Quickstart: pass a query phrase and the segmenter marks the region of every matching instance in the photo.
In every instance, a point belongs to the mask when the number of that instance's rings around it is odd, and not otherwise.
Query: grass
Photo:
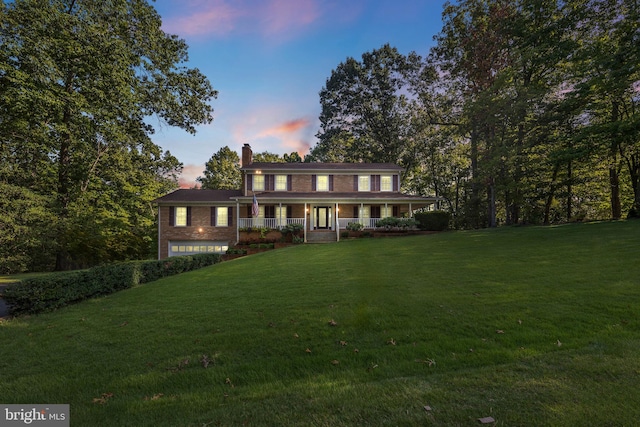
[[[245,425],[431,425],[435,426],[478,425],[478,418],[493,416],[496,425],[515,426],[636,425],[640,412],[640,221],[631,221],[547,227],[511,228],[385,239],[360,239],[325,245],[302,245],[242,258],[38,316],[20,318],[0,323],[0,402],[5,403],[70,403],[72,425],[190,426]]]

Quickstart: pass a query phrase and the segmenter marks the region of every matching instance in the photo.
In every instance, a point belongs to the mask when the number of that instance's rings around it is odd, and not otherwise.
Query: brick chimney
[[[252,150],[249,144],[247,142],[242,148],[242,154],[241,165],[242,167],[246,167],[252,164],[253,160],[252,155]]]

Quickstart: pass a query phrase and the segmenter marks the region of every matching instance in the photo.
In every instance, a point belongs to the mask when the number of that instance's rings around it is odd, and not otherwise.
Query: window
[[[254,218],[253,223],[254,227],[255,226],[261,227],[265,225],[265,206],[263,205],[259,205],[258,210],[258,216]]]
[[[381,206],[380,209],[380,218],[384,218],[391,217],[393,216],[392,211],[392,206]]]
[[[276,175],[275,178],[275,190],[278,191],[286,191],[288,190],[287,185],[287,175]]]
[[[316,191],[329,191],[329,176],[327,175],[317,175],[316,178]]]
[[[254,175],[253,176],[253,187],[252,187],[254,191],[264,191],[265,189],[265,176],[260,174],[256,174]]]
[[[174,225],[183,227],[188,225],[187,222],[187,207],[175,207],[175,210]]]
[[[370,227],[371,209],[371,207],[366,205],[361,207],[360,212],[360,223],[365,227]]]
[[[279,226],[286,226],[287,224],[287,206],[275,206],[275,211],[276,225]]]
[[[216,226],[221,227],[227,227],[229,224],[229,217],[228,219],[229,208],[227,207],[216,207]]]
[[[393,186],[392,185],[392,176],[390,175],[382,175],[380,178],[380,191],[392,191]]]
[[[360,175],[358,179],[358,191],[370,191],[370,176],[368,175]]]

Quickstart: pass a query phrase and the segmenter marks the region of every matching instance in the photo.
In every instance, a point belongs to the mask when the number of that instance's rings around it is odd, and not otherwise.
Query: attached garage
[[[217,253],[222,254],[226,252],[229,247],[229,241],[203,241],[199,240],[197,241],[169,241],[169,245],[168,252],[169,256],[176,256],[197,254],[206,253]]]

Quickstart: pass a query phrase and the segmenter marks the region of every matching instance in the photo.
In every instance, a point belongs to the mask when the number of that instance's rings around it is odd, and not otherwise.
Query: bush
[[[415,229],[417,225],[417,221],[412,218],[404,218],[386,217],[376,222],[376,227],[380,228],[384,228],[386,230],[391,230],[395,228],[403,230]]]
[[[423,212],[415,214],[415,219],[417,220],[419,228],[422,230],[435,231],[443,231],[449,229],[450,217],[450,213],[443,211],[431,211],[429,212]]]
[[[358,222],[349,222],[346,227],[346,230],[357,232],[355,231],[360,231],[364,228],[363,224],[362,224]]]
[[[31,314],[54,310],[72,303],[99,296],[106,295],[144,283],[151,282],[167,276],[197,269],[220,262],[221,256],[217,254],[197,254],[199,255],[173,257],[158,261],[139,261],[104,265],[81,271],[62,273],[55,273],[24,280],[19,283],[9,285],[5,290],[3,296],[9,306],[12,315]]]

